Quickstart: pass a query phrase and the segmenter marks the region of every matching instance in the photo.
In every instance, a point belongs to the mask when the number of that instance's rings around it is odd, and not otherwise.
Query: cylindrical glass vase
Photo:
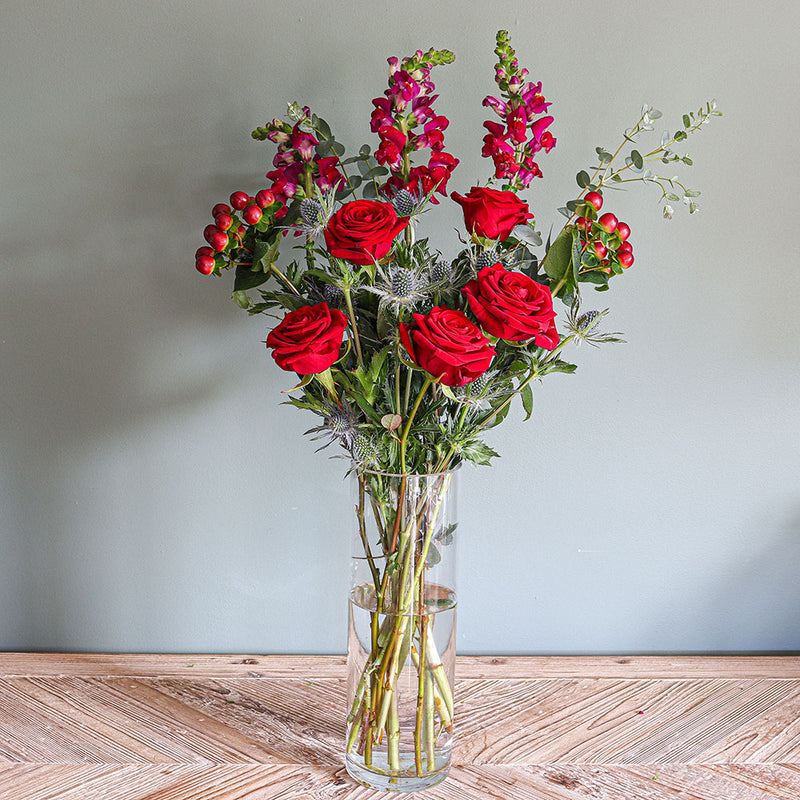
[[[352,777],[370,788],[399,792],[411,792],[428,788],[442,781],[449,771],[453,736],[453,679],[455,655],[456,598],[454,582],[456,523],[456,471],[421,475],[397,475],[354,471],[352,481],[352,493],[355,512],[348,645],[348,715],[346,753],[346,768]]]

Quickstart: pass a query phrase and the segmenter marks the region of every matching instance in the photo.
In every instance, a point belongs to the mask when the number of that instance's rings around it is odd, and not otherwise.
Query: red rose
[[[326,303],[321,302],[313,306],[305,306],[290,312],[267,337],[266,346],[273,350],[272,356],[280,368],[306,375],[322,373],[330,367],[338,358],[347,319],[341,311],[329,308]]]
[[[408,218],[398,218],[394,208],[391,204],[368,200],[357,200],[343,205],[331,218],[324,233],[327,246],[331,255],[361,265],[371,264],[385,257],[389,251],[395,238],[409,223]]]
[[[434,307],[428,315],[413,313],[414,322],[409,324],[400,323],[400,337],[405,348],[415,363],[448,386],[462,386],[475,380],[489,368],[495,351],[480,329],[460,311],[441,307]]]
[[[534,216],[529,212],[527,203],[521,200],[512,192],[480,187],[472,187],[466,198],[453,191],[450,197],[462,206],[466,228],[471,233],[491,239],[504,241],[517,225],[524,224]]]
[[[501,264],[497,263],[480,270],[476,279],[470,281],[460,290],[467,298],[470,308],[484,330],[500,339],[520,342],[533,339],[537,346],[550,350],[554,349],[560,340],[554,322],[555,312],[553,308],[550,290],[522,273],[506,270]]]

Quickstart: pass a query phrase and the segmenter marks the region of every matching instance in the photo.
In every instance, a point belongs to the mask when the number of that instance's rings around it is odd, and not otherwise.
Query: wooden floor
[[[0,799],[5,800],[282,800],[375,799],[381,795],[353,784],[341,765],[344,729],[344,661],[342,657],[85,655],[0,654]],[[444,784],[416,796],[426,800],[476,800],[494,798],[529,800],[800,800],[800,657],[485,658],[459,658],[457,673],[457,745],[452,773]]]

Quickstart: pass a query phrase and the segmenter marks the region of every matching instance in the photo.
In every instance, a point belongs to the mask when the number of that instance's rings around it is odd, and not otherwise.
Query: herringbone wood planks
[[[345,702],[343,657],[0,654],[0,800],[283,800],[374,799],[380,795],[355,785],[341,768]],[[477,658],[459,658],[457,688],[458,741],[452,773],[445,783],[419,796],[428,800],[495,798],[529,800],[800,800],[800,658],[792,657]]]

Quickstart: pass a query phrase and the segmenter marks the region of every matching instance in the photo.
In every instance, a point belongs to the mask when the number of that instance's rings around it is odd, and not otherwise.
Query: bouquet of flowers
[[[505,30],[496,38],[495,94],[482,102],[493,117],[485,122],[482,153],[493,165],[487,183],[462,193],[451,190],[459,160],[444,149],[448,118],[437,112],[432,70],[455,60],[449,50],[418,51],[405,59],[389,58],[388,89],[372,102],[371,131],[379,138],[374,152],[367,143],[349,158],[325,121],[307,107],[289,104],[287,116],[253,130],[253,138],[277,145],[267,186],[253,195],[238,190],[215,207],[195,264],[203,275],[234,271],[233,300],[251,315],[279,315],[265,342],[279,368],[298,375],[287,402],[320,418],[310,433],[342,448],[359,483],[356,512],[366,574],[357,605],[367,613],[369,631],[351,697],[347,751],[364,769],[392,776],[441,772],[452,731],[452,693],[433,628],[434,614],[449,603],[447,592],[430,577],[455,528],[447,519],[445,499],[453,469],[465,460],[487,465],[496,453],[481,437],[504,420],[517,397],[529,418],[533,407],[532,383],[550,373],[576,370],[563,354],[569,345],[619,341],[618,335],[600,330],[606,310],[583,310],[583,294],[588,285],[601,292],[635,263],[630,227],[606,207],[607,191],[640,181],[659,191],[663,215],[670,218],[679,202],[695,213],[697,192],[661,173],[693,162],[678,150],[685,139],[719,114],[714,101],[683,117],[681,126],[647,148],[638,144],[662,115],[647,104],[614,151],[597,146],[592,165],[577,173],[577,190],[560,210],[566,220],[560,231],[543,243],[528,203],[519,196],[542,172],[537,161],[556,146],[550,104],[517,59]],[[449,198],[463,208],[464,234],[449,257],[420,235],[424,215]],[[408,746],[403,745],[399,683],[406,669],[413,674]],[[414,483],[415,475],[428,478],[423,491]]]

